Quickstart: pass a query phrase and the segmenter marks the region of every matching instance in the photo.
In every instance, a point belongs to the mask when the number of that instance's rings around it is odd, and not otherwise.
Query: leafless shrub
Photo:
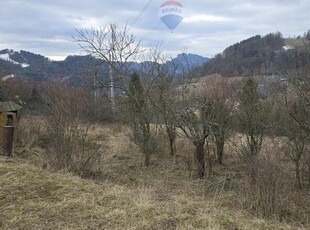
[[[58,169],[63,169],[74,172],[82,176],[93,176],[93,174],[99,171],[101,156],[100,146],[96,142],[96,140],[89,140],[89,127],[85,127],[81,124],[77,125],[73,124],[65,127],[58,127],[53,129],[51,134],[52,140],[51,145],[49,151],[50,159],[53,166]],[[85,175],[90,174],[92,175]]]
[[[288,205],[289,190],[287,186],[286,180],[286,176],[284,168],[279,164],[278,160],[273,158],[269,156],[260,156],[250,165],[247,167],[255,167],[256,177],[255,183],[253,183],[252,175],[246,174],[244,179],[239,185],[239,196],[242,207],[248,210],[254,214],[266,218],[270,218],[277,217],[282,219],[285,218],[286,210],[289,210]]]
[[[0,81],[0,86],[7,94],[9,98],[17,103],[22,104],[29,98],[33,87],[33,83],[31,79],[25,78],[24,78],[17,76],[18,77],[8,79],[4,81]]]
[[[297,135],[297,132],[296,135],[289,140],[288,140],[286,145],[285,146],[285,151],[284,151],[287,156],[294,165],[295,171],[296,186],[301,189],[303,187],[302,184],[302,167],[304,162],[305,164],[307,155],[306,143],[308,136],[302,137]]]
[[[83,176],[91,176],[99,170],[101,155],[100,146],[96,137],[91,138],[89,134],[90,123],[82,119],[87,117],[88,110],[87,107],[87,92],[80,88],[54,84],[48,84],[46,87],[48,94],[47,99],[49,103],[51,111],[51,115],[48,120],[48,128],[50,132],[50,142],[48,150],[49,154],[49,158],[51,165],[57,169],[65,170],[73,172]]]

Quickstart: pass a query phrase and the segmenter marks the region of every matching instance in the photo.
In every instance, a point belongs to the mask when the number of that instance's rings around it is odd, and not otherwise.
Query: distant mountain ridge
[[[166,63],[167,64],[169,69],[174,70],[172,69],[176,68],[176,73],[178,74],[182,74],[182,72],[186,72],[193,68],[200,67],[209,61],[209,58],[208,58],[195,54],[187,53],[189,54],[183,53],[179,54],[178,54],[176,58],[174,58]]]
[[[305,43],[310,42],[310,31],[304,36],[299,36],[295,38],[283,38],[282,34],[278,32],[268,34],[264,36],[258,35],[249,38],[234,44],[228,47],[221,53],[210,59],[196,54],[187,53],[182,53],[164,63],[170,72],[176,71],[177,75],[194,69],[195,77],[201,77],[212,74],[219,74],[223,76],[241,76],[270,75],[279,74],[278,66],[287,65],[290,61],[284,56],[300,55],[300,49],[303,49]],[[37,81],[59,78],[69,80],[77,81],[79,75],[88,68],[94,68],[95,64],[100,61],[88,55],[82,56],[77,55],[69,56],[63,61],[53,61],[41,55],[21,50],[18,52],[10,49],[0,50],[0,77],[16,75],[25,76]],[[140,71],[142,63],[137,62],[131,63],[127,63],[130,65],[133,71]],[[106,77],[107,70],[104,64],[97,70],[101,77]],[[153,63],[143,62],[146,66]]]
[[[11,49],[5,49],[0,51],[0,68],[6,72],[6,76],[9,75],[15,74],[32,78],[33,80],[40,81],[48,79],[60,78],[69,79],[84,71],[86,67],[93,65],[93,67],[98,60],[88,55],[83,56],[77,55],[69,56],[63,61],[53,61],[41,55],[22,50],[17,52]],[[209,59],[195,54],[183,54],[185,53],[179,55],[166,63],[169,67],[173,63],[178,63],[178,69],[186,69],[195,67],[200,66],[205,63]],[[141,63],[134,63],[133,68],[138,69]]]

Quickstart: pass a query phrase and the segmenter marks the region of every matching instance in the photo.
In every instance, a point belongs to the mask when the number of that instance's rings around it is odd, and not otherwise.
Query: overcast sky
[[[184,5],[183,22],[171,33],[159,19],[159,8],[164,0],[36,0],[0,0],[0,49],[10,48],[16,50],[25,50],[41,54],[55,60],[64,59],[67,55],[82,54],[77,43],[72,42],[72,36],[76,35],[75,29],[105,26],[111,23],[121,25],[128,24],[132,32],[138,39],[142,39],[144,45],[157,45],[161,43],[168,55],[175,55],[185,49],[189,52],[211,57],[221,52],[228,46],[257,34],[264,35],[271,32],[281,32],[284,37],[303,35],[310,27],[310,0],[178,0]]]

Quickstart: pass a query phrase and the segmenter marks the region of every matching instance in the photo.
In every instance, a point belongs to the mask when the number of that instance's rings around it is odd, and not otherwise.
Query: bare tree
[[[151,122],[155,111],[151,103],[150,96],[152,92],[155,80],[158,75],[156,71],[159,61],[159,53],[157,49],[150,50],[148,58],[142,55],[143,50],[141,49],[140,44],[130,32],[127,26],[121,28],[115,25],[111,25],[108,27],[103,27],[97,30],[96,29],[77,31],[78,35],[74,39],[84,51],[102,62],[97,64],[108,65],[110,78],[105,80],[99,78],[98,73],[93,76],[96,83],[97,87],[110,87],[111,91],[112,108],[115,106],[113,88],[119,88],[123,93],[121,97],[125,96],[127,103],[127,115],[126,119],[129,123],[131,127],[137,143],[142,143],[142,149],[144,156],[144,165],[148,166],[150,162],[150,157],[151,149],[150,145],[151,135]],[[133,74],[133,69],[132,65],[136,60],[142,63],[137,70],[139,74]],[[136,140],[143,138],[142,142]],[[114,78],[112,80],[112,71]],[[142,62],[147,60],[149,62]]]
[[[163,124],[163,127],[167,135],[169,141],[170,151],[170,156],[176,156],[177,151],[176,147],[177,127],[177,94],[175,89],[176,87],[173,80],[176,78],[176,74],[177,64],[173,62],[168,65],[166,64],[156,66],[158,67],[156,71],[158,73],[158,77],[156,78],[155,91],[154,93],[159,96],[155,97],[156,101],[153,100],[156,107],[157,113],[157,117],[159,124]],[[161,57],[159,62],[163,63],[165,62],[167,63],[165,58]]]
[[[303,159],[306,159],[308,153],[307,152],[307,145],[309,141],[309,137],[307,133],[306,133],[301,129],[297,128],[297,130],[291,126],[289,127],[291,128],[288,132],[290,133],[289,136],[286,147],[286,151],[285,152],[293,163],[294,163],[295,171],[296,184],[298,188],[302,189],[301,170],[301,165],[303,161]]]
[[[177,129],[177,114],[176,105],[175,94],[173,94],[173,90],[171,86],[171,84],[163,84],[169,87],[168,89],[162,88],[160,91],[160,97],[159,101],[158,106],[159,111],[164,124],[164,127],[168,137],[170,149],[170,155],[174,157],[177,153],[176,145]]]
[[[128,90],[129,76],[131,63],[137,59],[137,57],[142,51],[139,41],[136,41],[135,36],[131,34],[126,24],[123,29],[114,24],[113,23],[108,26],[97,29],[93,28],[89,30],[77,30],[77,35],[73,38],[79,45],[84,52],[99,60],[98,65],[103,65],[107,66],[109,78],[101,79],[98,74],[98,72],[94,72],[94,76],[91,76],[97,87],[104,88],[110,88],[112,106],[114,106],[114,88],[118,88],[124,91],[129,96],[131,96]],[[113,78],[114,75],[116,79]]]
[[[199,178],[205,177],[205,145],[207,137],[210,135],[210,124],[209,113],[211,106],[208,101],[206,97],[202,96],[196,89],[195,91],[195,87],[192,83],[192,80],[195,76],[195,71],[188,69],[188,71],[184,71],[181,77],[182,82],[181,83],[177,90],[179,94],[177,97],[179,108],[176,108],[178,113],[177,116],[177,127],[181,129],[187,138],[191,140],[191,141],[195,147],[195,157],[197,165],[197,171]],[[209,174],[211,174],[211,169],[209,166]]]
[[[127,24],[123,29],[114,24],[110,24],[109,26],[105,27],[101,27],[98,29],[93,28],[89,30],[77,30],[77,35],[73,40],[78,43],[83,51],[92,56],[107,63],[118,75],[126,76],[126,70],[128,70],[128,62],[136,60],[138,54],[142,52],[139,41],[136,41],[135,36],[130,33]]]
[[[178,127],[182,130],[186,137],[190,139],[196,149],[195,153],[195,157],[197,164],[197,170],[199,178],[203,178],[205,175],[205,147],[206,139],[210,133],[210,129],[208,125],[207,120],[208,105],[205,101],[201,100],[197,100],[195,104],[193,103],[194,101],[189,102],[185,104],[183,110],[179,112],[178,121]]]
[[[302,48],[292,50],[283,54],[282,57],[284,64],[282,68],[283,77],[287,84],[287,87],[285,93],[285,102],[288,115],[290,119],[289,124],[293,124],[295,128],[289,130],[292,132],[289,132],[291,139],[293,138],[294,148],[295,149],[293,159],[292,159],[295,163],[296,174],[298,173],[299,161],[303,154],[304,161],[308,170],[308,183],[310,184],[310,159],[308,151],[304,149],[309,145],[309,142],[305,136],[309,136],[310,132],[310,71],[310,42],[305,42]]]
[[[229,84],[227,79],[220,76],[209,76],[203,83],[202,94],[207,97],[211,105],[210,111],[212,120],[211,125],[212,134],[214,137],[214,141],[216,146],[216,150],[217,160],[219,164],[223,164],[224,150],[225,143],[232,133],[233,129],[232,121],[232,113],[234,96],[234,92],[231,85]]]

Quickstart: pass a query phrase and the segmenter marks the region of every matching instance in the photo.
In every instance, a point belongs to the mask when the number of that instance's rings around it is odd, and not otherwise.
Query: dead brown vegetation
[[[297,229],[302,226],[309,226],[308,213],[309,197],[305,190],[298,191],[291,183],[294,179],[294,168],[281,151],[284,141],[280,137],[273,141],[267,138],[260,157],[255,163],[257,175],[257,183],[253,185],[246,173],[248,165],[240,161],[234,146],[227,145],[227,153],[224,165],[214,165],[214,177],[206,180],[197,180],[195,157],[189,154],[193,147],[187,139],[178,138],[176,143],[179,150],[177,157],[171,157],[169,153],[169,145],[161,133],[156,133],[154,145],[157,149],[152,156],[152,161],[148,168],[143,167],[143,155],[139,147],[130,141],[130,129],[125,126],[116,124],[103,126],[99,125],[89,127],[89,138],[98,140],[97,144],[103,148],[102,160],[95,163],[100,172],[93,177],[99,185],[89,181],[81,181],[77,178],[68,178],[68,175],[56,174],[57,180],[65,180],[72,184],[52,191],[58,198],[63,192],[67,194],[54,205],[46,200],[48,211],[43,215],[53,223],[62,218],[58,215],[50,216],[49,212],[53,213],[60,208],[70,206],[74,202],[79,208],[71,213],[72,222],[62,219],[60,223],[62,227],[83,229],[92,226],[100,226],[116,229],[126,224],[132,228],[147,229],[153,229],[155,223],[159,225],[155,229],[231,229],[231,226],[242,229]],[[41,184],[46,176],[53,183],[53,176],[44,171],[40,171],[42,178],[32,179],[38,169],[21,163],[25,161],[32,162],[41,162],[33,159],[41,158],[44,152],[38,153],[35,146],[31,146],[28,151],[29,156],[21,160],[13,160],[13,167],[4,162],[6,170],[16,170],[20,173],[27,169],[28,184],[25,189],[30,189],[32,183],[39,183],[31,190],[37,194],[38,185],[50,192],[54,185]],[[16,226],[39,226],[44,229],[44,223],[36,210],[42,209],[32,208],[32,217],[21,213],[17,214],[15,208],[7,209],[2,225],[6,227],[9,219]],[[93,221],[77,222],[72,221],[80,215],[86,215],[87,210],[92,210]],[[15,221],[8,216],[12,214],[26,217],[23,220]],[[105,201],[108,194],[114,194],[115,199],[112,203]],[[14,204],[18,207],[33,207],[23,198],[24,204]],[[98,221],[106,219],[101,215],[108,215],[110,224]],[[79,199],[71,199],[71,194],[79,193]],[[44,196],[42,199],[54,199],[54,196]],[[97,203],[90,203],[89,199],[95,199]],[[65,208],[63,215],[69,215]],[[251,214],[255,216],[262,219],[252,218]],[[106,202],[101,206],[97,206],[101,202]],[[29,157],[32,153],[37,156]],[[13,198],[15,193],[8,196]],[[53,167],[46,168],[53,171]],[[2,205],[7,204],[7,199]],[[281,159],[279,164],[279,154]]]

